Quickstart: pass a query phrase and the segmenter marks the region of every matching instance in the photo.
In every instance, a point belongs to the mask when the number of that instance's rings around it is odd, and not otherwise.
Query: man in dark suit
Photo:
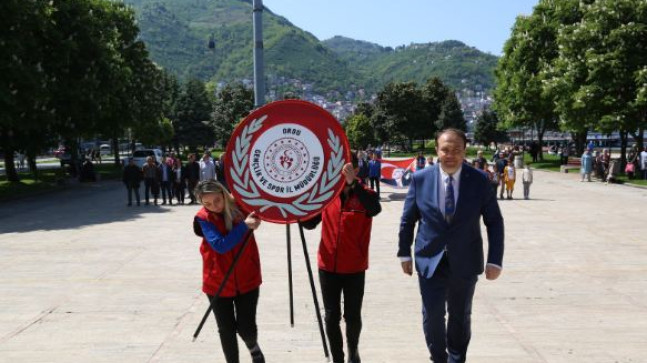
[[[485,273],[488,280],[495,280],[501,274],[504,243],[504,227],[503,220],[495,195],[485,175],[463,162],[465,157],[466,137],[461,130],[447,129],[437,133],[436,146],[439,162],[432,167],[414,173],[405,202],[399,233],[399,255],[404,274],[413,275],[411,252],[415,223],[419,224],[415,240],[415,265],[418,275],[423,307],[423,328],[427,345],[433,362],[465,362],[467,349],[471,335],[470,319],[477,276],[484,271],[484,256],[480,222],[481,216],[487,229],[489,248]],[[448,311],[448,321],[445,327],[445,312]]]

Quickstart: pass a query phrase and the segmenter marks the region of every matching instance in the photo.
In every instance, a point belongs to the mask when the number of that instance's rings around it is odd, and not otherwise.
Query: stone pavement
[[[125,207],[125,190],[118,182],[104,182],[0,205],[0,362],[224,362],[213,318],[209,319],[197,342],[192,342],[192,335],[208,305],[200,290],[201,265],[197,239],[192,233],[191,222],[197,206]],[[647,362],[647,190],[617,185],[578,182],[578,175],[536,171],[530,200],[500,201],[506,223],[506,252],[502,277],[494,282],[479,279],[473,310],[473,335],[468,357],[470,362]],[[364,326],[360,348],[364,362],[425,362],[427,356],[421,328],[420,301],[416,278],[403,275],[395,257],[398,225],[405,190],[383,189],[383,212],[375,219],[364,307]],[[264,223],[257,233],[264,274],[258,313],[260,343],[269,362],[325,362],[297,227],[291,227],[294,282],[295,327],[289,325],[285,226]],[[305,232],[311,261],[315,267],[319,229]],[[251,361],[242,350],[242,363]],[[523,194],[520,184],[515,196]]]

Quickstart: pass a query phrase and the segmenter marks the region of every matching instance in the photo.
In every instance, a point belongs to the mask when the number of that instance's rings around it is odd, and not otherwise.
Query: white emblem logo
[[[296,196],[310,190],[321,175],[323,168],[322,163],[324,159],[323,149],[318,138],[309,129],[297,124],[286,123],[273,126],[264,132],[256,141],[252,147],[252,152],[249,164],[253,181],[263,190],[270,195],[283,198]]]

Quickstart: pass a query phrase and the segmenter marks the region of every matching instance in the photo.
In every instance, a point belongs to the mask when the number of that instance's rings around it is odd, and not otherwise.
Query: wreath
[[[328,200],[334,193],[333,188],[344,164],[344,148],[339,137],[329,128],[327,142],[331,149],[330,156],[320,181],[313,186],[310,192],[305,193],[290,203],[284,203],[276,202],[263,198],[254,182],[250,180],[249,157],[248,153],[253,134],[260,130],[268,115],[262,115],[245,126],[239,136],[236,137],[234,151],[232,156],[233,166],[231,175],[234,189],[242,197],[242,201],[251,206],[260,206],[261,212],[273,207],[278,209],[284,218],[287,218],[287,213],[297,216],[305,216],[308,212],[321,209],[324,201]]]

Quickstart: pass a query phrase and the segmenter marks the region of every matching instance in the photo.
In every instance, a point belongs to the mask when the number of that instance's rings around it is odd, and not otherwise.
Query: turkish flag
[[[402,188],[408,186],[411,180],[411,175],[416,169],[416,161],[415,157],[405,159],[381,159],[381,181],[385,183],[393,186]]]

